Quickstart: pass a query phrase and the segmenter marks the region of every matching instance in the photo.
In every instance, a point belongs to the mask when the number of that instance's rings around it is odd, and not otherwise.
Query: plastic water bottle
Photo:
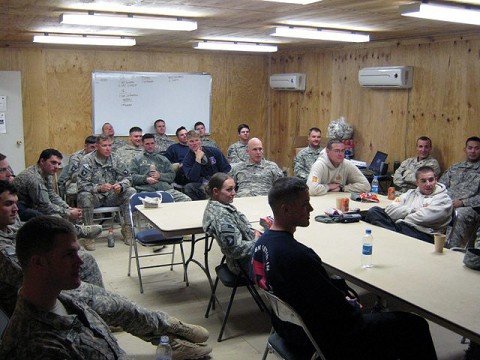
[[[379,177],[375,176],[374,177],[371,184],[371,192],[374,193],[378,194],[379,190],[379,183],[378,178]]]
[[[362,251],[361,262],[362,268],[369,268],[373,267],[372,255],[373,251],[373,236],[370,234],[372,233],[371,229],[366,229],[365,234],[362,239]]]
[[[109,247],[114,247],[115,245],[115,241],[113,233],[113,229],[111,227],[108,232],[107,241],[108,248]]]
[[[155,360],[172,360],[172,349],[169,343],[169,337],[167,336],[161,336],[159,345],[158,346],[156,352]]]

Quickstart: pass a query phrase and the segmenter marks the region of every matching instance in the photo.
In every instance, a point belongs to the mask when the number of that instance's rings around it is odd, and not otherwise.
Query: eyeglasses
[[[5,171],[10,171],[11,172],[10,168],[8,167],[3,167],[5,168],[0,168],[0,173],[7,172]]]
[[[331,150],[331,151],[338,154],[341,153],[345,153],[345,149],[335,149]]]

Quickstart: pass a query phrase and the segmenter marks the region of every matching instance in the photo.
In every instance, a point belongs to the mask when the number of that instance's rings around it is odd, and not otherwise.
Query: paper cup
[[[340,198],[336,198],[336,209],[341,210],[339,211],[345,212],[349,210],[349,198],[342,197]]]
[[[434,235],[434,242],[435,252],[438,253],[443,253],[443,251],[446,239],[446,235],[445,234],[437,233],[435,234]]]

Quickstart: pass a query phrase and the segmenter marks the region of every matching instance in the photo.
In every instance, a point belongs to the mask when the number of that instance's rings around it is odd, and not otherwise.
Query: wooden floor
[[[106,238],[98,238],[97,243],[97,250],[93,252],[103,274],[106,288],[127,297],[143,307],[164,311],[187,322],[198,324],[207,328],[210,332],[209,344],[213,347],[211,359],[246,360],[261,359],[270,329],[269,318],[259,310],[246,289],[240,289],[236,296],[224,335],[224,341],[216,342],[223,317],[223,311],[217,306],[208,319],[204,317],[210,293],[210,289],[205,275],[196,264],[190,264],[188,274],[191,286],[186,287],[183,278],[182,268],[178,266],[172,271],[168,268],[161,268],[144,270],[144,294],[140,294],[136,270],[134,268],[131,277],[127,277],[128,257],[128,247],[122,243],[120,233],[116,230],[116,244],[114,248],[107,248]],[[460,344],[460,336],[430,322],[430,326],[439,360],[462,360],[467,345]],[[125,332],[115,334],[121,346],[127,353],[130,360],[152,360],[155,353],[155,347]],[[212,270],[220,262],[221,256],[218,246],[214,245],[210,253],[209,263]],[[220,283],[218,294],[224,310],[230,296],[230,289],[225,289]],[[362,301],[368,307],[374,297],[360,290]],[[195,258],[201,259],[203,255],[203,243],[199,244]],[[190,243],[186,242],[184,246],[188,254],[190,250]],[[267,359],[276,359],[275,355],[270,354]],[[396,309],[394,304],[389,304],[390,309]],[[149,254],[152,249],[144,249]]]

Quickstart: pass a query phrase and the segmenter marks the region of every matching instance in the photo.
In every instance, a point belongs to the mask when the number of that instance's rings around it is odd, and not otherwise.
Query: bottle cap
[[[162,337],[161,335],[160,342],[163,343],[169,343],[169,337],[165,335],[163,335]]]
[[[366,234],[371,234],[372,230],[370,229],[366,229]]]

